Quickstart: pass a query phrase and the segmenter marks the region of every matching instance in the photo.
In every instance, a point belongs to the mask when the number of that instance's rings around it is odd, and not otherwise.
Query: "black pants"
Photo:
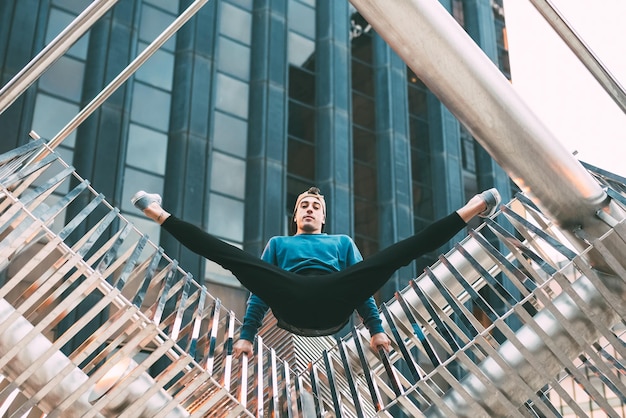
[[[424,254],[435,250],[444,244],[465,227],[465,223],[456,212],[434,222],[419,233],[390,246],[374,255],[342,271],[321,275],[302,275],[285,271],[217,238],[195,226],[170,215],[161,226],[190,250],[214,262],[231,271],[241,284],[268,304],[276,317],[297,327],[308,329],[325,329],[345,323],[356,308],[379,289],[397,269],[407,265],[413,260]]]

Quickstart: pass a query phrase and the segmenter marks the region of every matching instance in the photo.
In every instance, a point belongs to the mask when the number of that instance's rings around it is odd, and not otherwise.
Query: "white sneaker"
[[[131,202],[135,207],[143,212],[151,203],[156,202],[161,206],[162,200],[161,195],[154,193],[156,194],[152,194],[145,192],[147,191],[140,190],[131,198]]]
[[[497,211],[499,206],[501,202],[501,197],[497,189],[493,188],[481,192],[479,196],[483,199],[487,206],[485,210],[478,215],[484,217],[489,217],[493,215]]]

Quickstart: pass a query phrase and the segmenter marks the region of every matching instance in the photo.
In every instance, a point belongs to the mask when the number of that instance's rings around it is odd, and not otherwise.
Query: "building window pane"
[[[247,123],[242,120],[225,114],[220,112],[215,112],[214,117],[213,129],[214,145],[215,148],[223,151],[243,158],[246,157],[247,143]]]
[[[315,148],[312,144],[308,144],[301,141],[290,139],[288,142],[288,169],[289,173],[303,178],[314,179],[315,177]]]
[[[57,6],[61,7],[77,14],[78,15],[92,3],[92,0],[53,0],[53,4]]]
[[[163,175],[165,171],[167,147],[167,135],[139,126],[135,124],[131,124],[129,130],[128,150],[127,157],[127,163],[132,166]]]
[[[237,7],[231,5],[223,2],[220,19],[220,32],[225,35],[241,42],[250,46],[252,22],[251,14]]]
[[[80,110],[77,105],[42,94],[38,94],[36,100],[33,121],[33,128],[41,137],[50,139],[56,135]],[[73,147],[75,142],[76,134],[75,130],[64,140],[63,145]]]
[[[289,64],[302,67],[308,68],[310,62],[314,59],[315,45],[314,41],[305,38],[292,32],[289,32],[288,37],[288,60]]]
[[[227,111],[243,118],[247,118],[248,112],[248,101],[249,89],[247,84],[222,74],[218,74],[217,79],[217,100],[216,107],[222,110]]]
[[[245,162],[240,159],[228,156],[219,152],[212,152],[211,180],[211,190],[227,194],[242,199],[245,197]]]
[[[165,90],[171,91],[173,80],[174,57],[171,53],[161,50],[157,50],[137,71],[135,74],[136,79],[147,83]],[[143,50],[147,47],[147,43],[140,43],[140,49]]]
[[[51,8],[49,17],[45,40],[47,45],[49,43],[59,34],[74,20],[76,16],[60,10],[56,8]],[[89,36],[88,33],[84,35],[68,50],[67,55],[73,56],[77,58],[84,59],[86,58],[88,46],[88,40]],[[81,9],[77,13],[82,12],[82,7]],[[83,3],[89,3],[84,1],[83,1]]]
[[[243,228],[244,206],[243,202],[215,194],[211,194],[210,198],[208,226],[209,232],[222,238],[237,242],[243,242]]]
[[[134,83],[134,91],[132,101],[132,120],[147,126],[153,127],[162,131],[168,131],[170,108],[170,95],[164,92],[140,83]]]
[[[69,57],[62,56],[41,77],[39,83],[39,88],[47,92],[66,98],[75,102],[79,102],[81,97],[85,64]]]
[[[288,16],[289,28],[295,32],[297,32],[309,38],[314,39],[315,37],[315,27],[316,23],[315,10],[301,3],[292,0],[289,4]]]
[[[249,80],[250,72],[250,48],[224,37],[219,37],[218,69],[221,71],[226,72],[232,75],[245,80]]]
[[[150,43],[155,39],[173,22],[174,18],[173,16],[149,6],[143,5],[141,13],[141,22],[139,26],[139,34],[140,40]],[[164,49],[170,51],[174,51],[175,47],[175,41],[176,35],[173,35],[163,46]]]
[[[288,127],[289,135],[302,139],[312,143],[315,137],[315,110],[294,102],[290,102],[289,117]]]
[[[178,1],[170,0],[144,0],[144,3],[148,3],[167,11],[173,14],[178,14]]]
[[[313,73],[303,70],[299,67],[289,66],[289,95],[290,99],[312,106],[315,106],[315,77]]]

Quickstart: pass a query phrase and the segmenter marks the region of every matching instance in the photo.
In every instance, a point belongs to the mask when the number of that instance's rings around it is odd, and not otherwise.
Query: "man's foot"
[[[156,194],[150,194],[145,191],[141,190],[136,193],[131,199],[131,202],[135,207],[143,212],[151,203],[155,202],[161,205],[162,199],[160,195],[155,193]]]
[[[485,217],[489,217],[493,215],[497,211],[499,206],[501,202],[501,197],[497,189],[491,188],[480,193],[479,195],[486,205],[486,208],[478,216]]]

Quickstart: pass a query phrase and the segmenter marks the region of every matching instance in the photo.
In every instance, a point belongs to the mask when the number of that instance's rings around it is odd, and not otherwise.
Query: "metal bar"
[[[276,352],[274,348],[271,348],[269,352],[269,360],[270,366],[268,371],[269,373],[268,379],[269,379],[268,385],[269,395],[268,393],[269,402],[268,411],[269,415],[273,417],[280,418],[280,413],[279,392],[278,385],[279,387],[278,376],[278,367]]]
[[[209,339],[208,345],[204,357],[206,359],[204,368],[209,374],[213,374],[213,370],[215,351],[217,339],[217,334],[219,326],[220,313],[221,309],[221,299],[215,299],[213,308],[209,322],[209,326],[210,330]]]
[[[369,391],[372,403],[376,411],[380,411],[383,407],[383,405],[381,397],[377,387],[372,378],[373,373],[370,367],[361,342],[360,334],[353,326],[352,331],[353,340],[363,371],[363,375],[366,381]]]
[[[422,377],[419,372],[418,367],[409,351],[404,342],[404,340],[399,331],[396,324],[391,315],[386,305],[387,304],[381,304],[381,309],[398,347],[403,358],[413,377],[415,382],[418,382]]]
[[[102,104],[131,76],[173,35],[205,4],[210,0],[196,0],[182,13],[154,40],[123,70],[89,103],[70,121],[61,130],[48,144],[51,149],[54,149],[68,136]],[[35,161],[45,155],[49,151],[44,150],[32,160]]]
[[[324,350],[322,354],[323,359],[326,371],[326,374],[328,382],[328,388],[330,392],[335,417],[339,418],[343,417],[340,399],[337,386],[337,381],[333,364],[332,359],[329,354],[328,350]]]
[[[233,356],[233,345],[234,337],[235,319],[236,319],[234,311],[229,311],[227,318],[226,325],[226,332],[225,330],[226,339],[224,343],[224,371],[223,375],[222,384],[225,390],[230,391],[231,385],[232,366]]]
[[[102,16],[117,3],[118,0],[95,0],[79,15],[36,56],[15,76],[0,90],[0,115],[49,68]]]
[[[199,298],[195,315],[194,314],[193,328],[191,333],[191,337],[186,351],[193,358],[195,357],[200,331],[202,319],[203,319],[207,294],[205,286],[202,286],[199,290],[200,295]]]
[[[365,417],[361,403],[361,399],[356,386],[355,382],[355,378],[356,374],[351,366],[350,362],[348,358],[346,346],[343,341],[338,341],[337,348],[340,354],[341,359],[344,371],[344,376],[348,382],[349,387],[352,398],[354,405],[356,414],[358,418],[363,418]]]
[[[257,350],[256,359],[257,363],[256,368],[256,375],[255,377],[256,381],[255,385],[256,393],[256,417],[260,418],[264,417],[264,353],[263,338],[257,335],[256,340],[256,352]]]
[[[626,94],[624,88],[608,69],[574,30],[571,26],[550,0],[530,0],[530,2],[565,43],[619,107],[626,113]]]

